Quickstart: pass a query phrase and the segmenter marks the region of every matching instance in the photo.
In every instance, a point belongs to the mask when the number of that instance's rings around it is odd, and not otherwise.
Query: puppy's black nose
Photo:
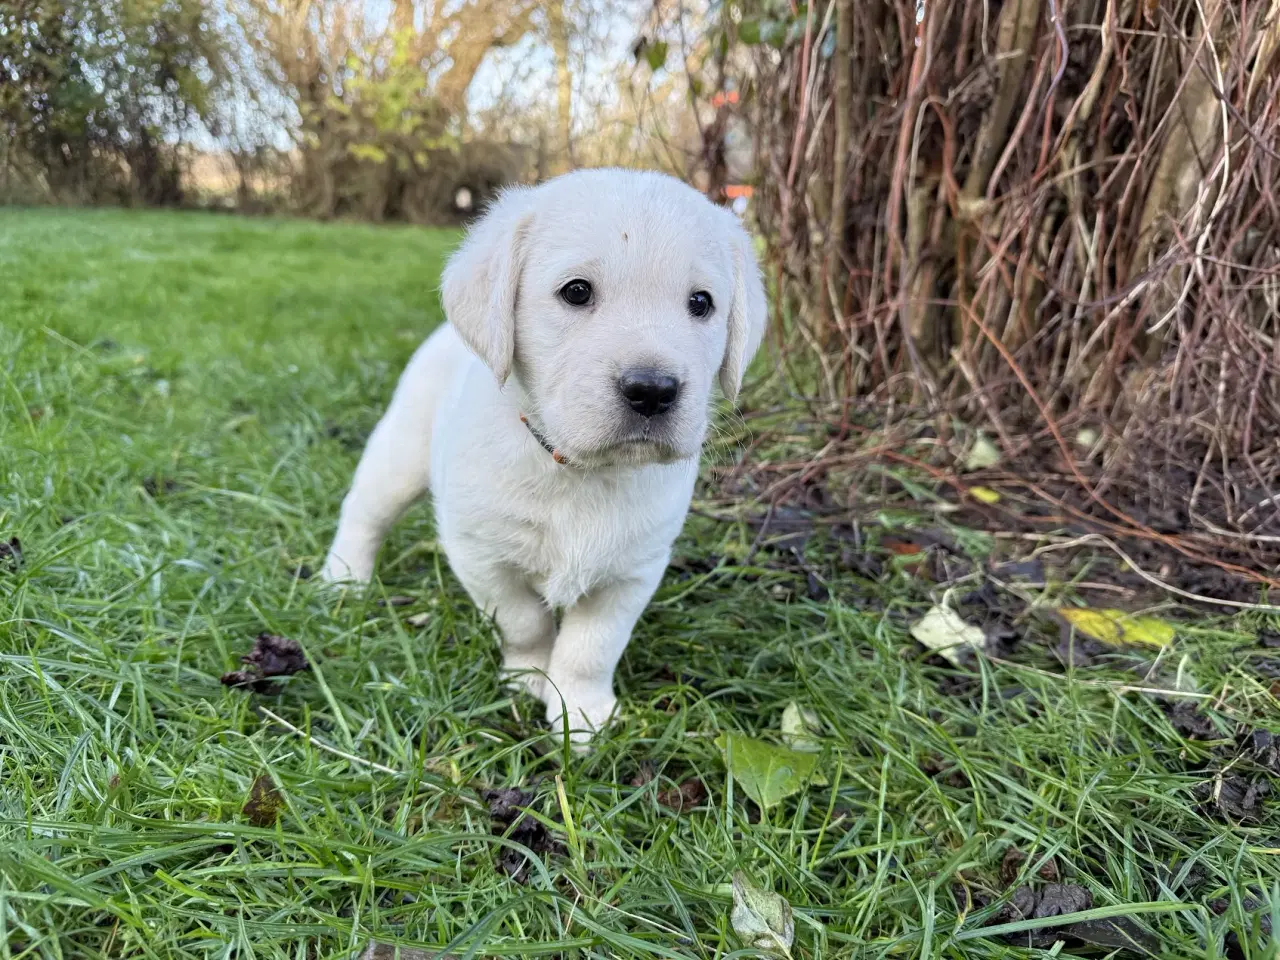
[[[675,403],[679,390],[679,381],[671,376],[650,368],[634,368],[623,372],[619,380],[620,391],[630,407],[636,412],[647,418],[651,418],[668,410]]]

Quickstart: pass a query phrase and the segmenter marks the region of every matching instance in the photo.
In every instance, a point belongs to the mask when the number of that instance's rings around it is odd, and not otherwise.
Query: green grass
[[[1088,889],[1097,909],[1155,903],[1138,917],[1168,958],[1217,956],[1228,931],[1238,932],[1237,956],[1266,957],[1242,901],[1280,881],[1280,816],[1271,797],[1254,824],[1203,815],[1196,795],[1230,745],[1183,739],[1156,698],[1105,685],[1135,678],[1118,666],[1064,671],[1040,646],[1041,620],[1026,617],[1025,664],[984,663],[965,675],[926,660],[904,631],[929,591],[906,573],[865,581],[812,545],[834,599],[806,600],[804,577],[780,562],[729,563],[754,537],[741,524],[695,517],[677,550],[694,574],[673,571],[642,623],[620,670],[621,722],[591,756],[573,757],[498,685],[494,632],[468,605],[432,542],[427,510],[414,511],[383,551],[382,584],[367,600],[337,601],[293,573],[320,560],[360,446],[415,344],[440,320],[434,284],[454,234],[162,213],[0,210],[0,541],[21,538],[24,565],[0,564],[0,957],[328,958],[354,956],[373,938],[479,956],[727,958],[743,948],[730,929],[728,883],[735,869],[787,897],[796,912],[796,957],[996,958],[1053,955],[980,934],[995,906],[959,912],[953,888],[1000,893],[999,862],[1012,844]],[[1242,726],[1277,728],[1276,702],[1256,670],[1249,622],[1184,626],[1161,662],[1194,676],[1224,743]],[[733,730],[777,742],[783,709],[796,700],[821,717],[820,781],[761,814],[726,773],[717,736]],[[499,867],[512,842],[492,834],[483,787],[523,787],[553,840],[519,883]],[[226,689],[218,681],[263,630],[300,640],[314,667],[266,698]],[[269,775],[283,799],[277,823],[255,827],[241,811],[259,776]],[[696,777],[706,786],[706,802],[678,813],[658,802],[659,794]],[[1228,773],[1264,779],[1253,760],[1240,756]],[[409,606],[377,605],[391,594],[414,598]]]

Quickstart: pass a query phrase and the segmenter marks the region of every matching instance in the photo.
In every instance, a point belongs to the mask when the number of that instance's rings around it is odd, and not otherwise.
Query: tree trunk
[[[546,7],[551,41],[556,60],[557,88],[557,134],[551,164],[552,175],[566,172],[573,167],[571,127],[572,117],[572,76],[569,60],[569,35],[565,15],[563,0],[554,0]]]

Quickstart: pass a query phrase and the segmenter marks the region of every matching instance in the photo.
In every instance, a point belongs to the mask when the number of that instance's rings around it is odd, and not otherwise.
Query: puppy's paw
[[[577,689],[558,687],[549,681],[546,686],[547,719],[553,730],[562,733],[568,728],[569,739],[578,750],[584,749],[596,735],[605,729],[613,717],[617,706],[617,699],[610,689]]]
[[[326,586],[345,589],[350,588],[360,589],[367,586],[372,577],[372,562],[364,563],[359,561],[349,563],[330,552],[315,579]]]
[[[545,660],[540,664],[527,663],[523,664],[515,663],[509,655],[504,661],[501,673],[502,684],[508,689],[527,693],[539,700],[543,698],[546,684],[545,669]]]

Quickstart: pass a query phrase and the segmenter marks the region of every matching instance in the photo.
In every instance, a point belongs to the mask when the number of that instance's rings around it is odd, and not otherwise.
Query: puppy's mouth
[[[596,455],[612,463],[639,464],[657,463],[661,464],[672,463],[691,458],[691,454],[660,438],[634,437],[611,443],[599,449]]]
[[[690,449],[659,433],[655,434],[645,431],[610,437],[579,451],[571,452],[570,456],[574,463],[587,467],[626,466],[640,466],[658,464],[670,464],[698,458],[699,448]]]

